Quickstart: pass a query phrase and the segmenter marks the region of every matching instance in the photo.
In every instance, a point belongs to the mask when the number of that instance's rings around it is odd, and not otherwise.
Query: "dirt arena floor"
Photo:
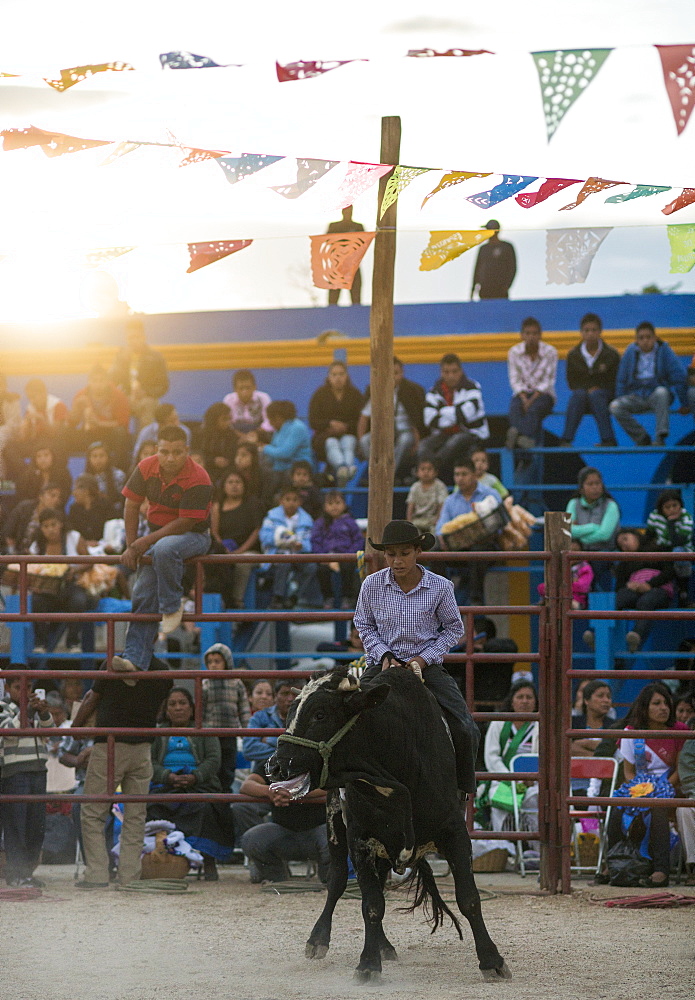
[[[0,904],[2,959],[0,996],[28,1000],[344,1000],[377,995],[400,1000],[466,1000],[496,993],[510,1000],[604,1000],[648,1000],[692,997],[695,980],[695,906],[669,910],[622,910],[603,906],[595,900],[641,892],[580,884],[571,897],[539,897],[535,876],[479,875],[478,887],[496,895],[483,903],[487,925],[513,973],[514,981],[488,985],[480,979],[470,934],[461,943],[450,926],[431,936],[423,918],[396,912],[403,895],[388,894],[385,928],[399,955],[399,963],[386,963],[380,984],[360,985],[351,979],[361,946],[362,931],[359,900],[343,899],[337,908],[332,947],[323,962],[304,959],[304,943],[323,902],[323,893],[276,894],[251,885],[244,869],[225,868],[218,883],[192,882],[186,895],[166,896],[99,890],[85,894],[74,889],[71,866],[41,868],[48,885],[41,899]],[[451,897],[450,879],[439,880],[444,898]],[[695,895],[695,890],[673,887],[672,892]]]

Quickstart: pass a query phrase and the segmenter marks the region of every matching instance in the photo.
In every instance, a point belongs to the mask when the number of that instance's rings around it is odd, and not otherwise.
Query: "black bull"
[[[414,869],[410,879],[417,880],[414,905],[431,906],[433,931],[449,916],[462,936],[457,919],[442,900],[424,853],[437,851],[446,858],[454,878],[457,906],[470,924],[483,979],[495,981],[512,977],[486,928],[472,871],[471,844],[458,798],[454,750],[437,703],[418,678],[404,668],[396,667],[384,672],[378,681],[361,687],[340,668],[308,684],[289,710],[288,737],[281,736],[268,770],[273,780],[299,779],[308,774],[311,788],[324,787],[327,792],[327,815],[330,862],[326,904],[307,941],[306,956],[323,959],[330,944],[333,911],[345,889],[348,876],[348,851],[352,859],[361,891],[365,938],[356,975],[364,980],[380,973],[383,959],[397,958],[381,926],[385,910],[384,887],[389,870]],[[335,743],[341,728],[346,730]]]

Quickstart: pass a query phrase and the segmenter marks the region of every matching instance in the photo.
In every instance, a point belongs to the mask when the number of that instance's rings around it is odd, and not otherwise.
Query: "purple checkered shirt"
[[[388,650],[406,662],[416,656],[422,657],[428,665],[442,662],[444,655],[463,638],[464,627],[456,602],[451,582],[418,565],[423,574],[420,581],[412,591],[404,593],[395,581],[390,569],[381,570],[367,577],[362,584],[354,617],[354,623],[362,639],[369,664],[378,663]]]

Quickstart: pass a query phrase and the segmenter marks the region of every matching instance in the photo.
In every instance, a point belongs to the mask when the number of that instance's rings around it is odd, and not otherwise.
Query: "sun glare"
[[[95,315],[83,300],[82,291],[83,282],[89,271],[83,266],[40,259],[26,255],[16,255],[0,263],[0,322],[26,324],[46,324],[68,320],[88,318]]]

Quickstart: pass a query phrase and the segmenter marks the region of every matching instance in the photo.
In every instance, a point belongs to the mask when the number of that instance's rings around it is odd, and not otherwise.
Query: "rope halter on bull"
[[[316,741],[286,733],[278,736],[278,743],[282,741],[315,750],[320,754],[323,764],[319,787],[323,786],[328,777],[328,769],[331,753],[335,747],[357,722],[361,713],[357,712],[327,741]],[[349,675],[340,681],[338,691],[355,691],[360,686],[355,676]]]
[[[319,787],[323,786],[328,777],[329,759],[334,748],[356,723],[359,717],[360,713],[353,715],[328,741],[316,741],[286,733],[278,736],[278,743],[282,741],[316,750],[321,756],[323,763]]]

